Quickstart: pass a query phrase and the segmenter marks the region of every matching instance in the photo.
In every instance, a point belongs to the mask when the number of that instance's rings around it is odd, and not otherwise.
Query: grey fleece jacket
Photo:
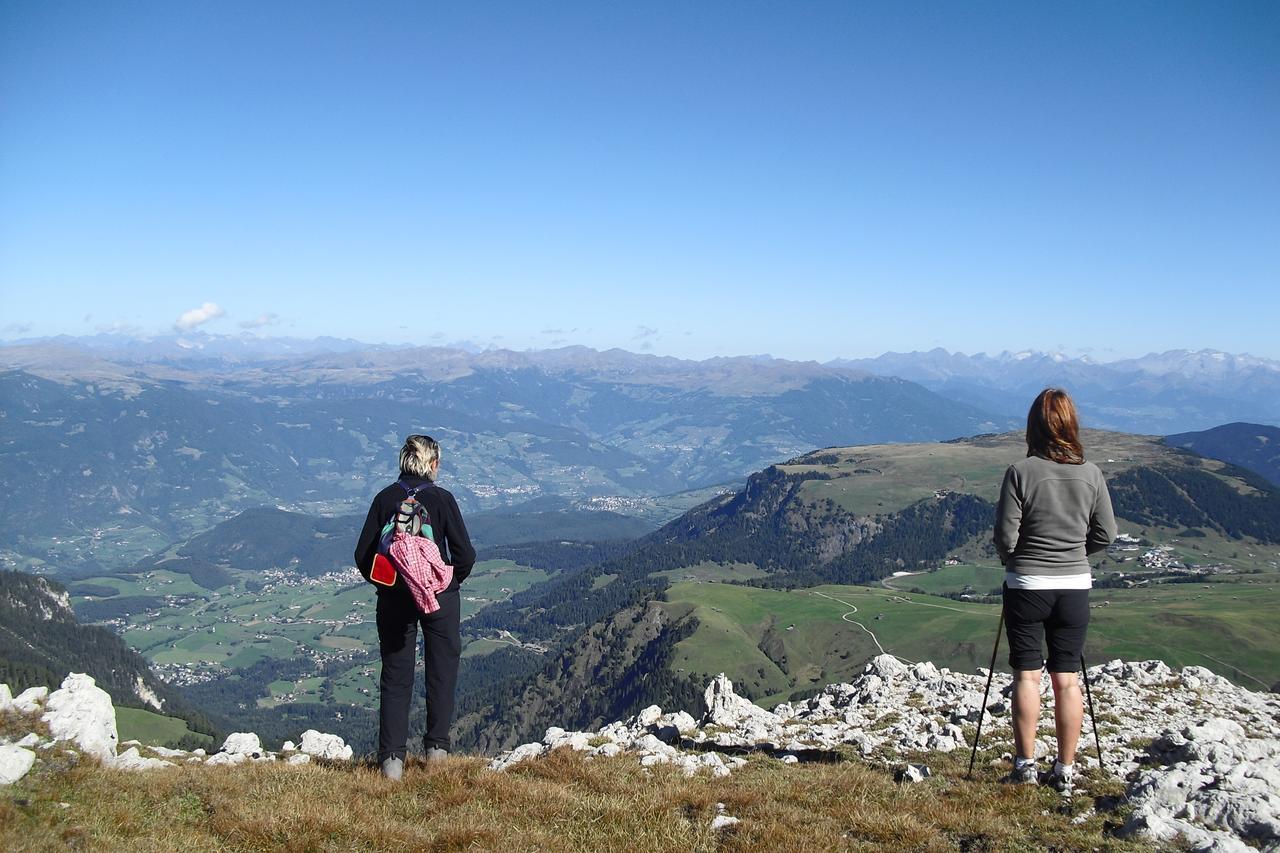
[[[1002,563],[1007,570],[1023,574],[1062,576],[1091,572],[1087,555],[1103,550],[1118,534],[1106,481],[1094,463],[1064,464],[1033,456],[1021,460],[1008,468],[1004,478],[997,507],[994,542]]]

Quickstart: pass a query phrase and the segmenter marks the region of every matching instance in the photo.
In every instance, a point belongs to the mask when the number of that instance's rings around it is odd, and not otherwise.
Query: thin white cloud
[[[141,328],[135,325],[122,321],[110,323],[102,323],[95,326],[95,331],[104,334],[111,334],[129,336],[137,336],[141,334]]]
[[[256,329],[276,325],[280,323],[280,319],[278,315],[274,313],[263,313],[254,319],[242,321],[239,324],[241,328],[248,329]]]
[[[636,329],[636,334],[634,335],[634,339],[644,339],[651,338],[659,334],[657,328],[640,325]]]
[[[175,328],[180,331],[189,331],[225,315],[225,311],[215,303],[205,302],[201,307],[185,311],[175,322]]]
[[[33,327],[31,323],[25,322],[8,323],[3,329],[4,334],[19,335],[23,335],[31,331]]]

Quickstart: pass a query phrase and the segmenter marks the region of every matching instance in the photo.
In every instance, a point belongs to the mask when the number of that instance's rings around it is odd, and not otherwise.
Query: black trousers
[[[440,609],[429,615],[420,614],[407,590],[392,588],[378,591],[376,618],[382,664],[380,680],[380,723],[378,757],[379,762],[391,757],[406,758],[410,708],[413,690],[418,628],[422,627],[425,670],[426,728],[423,748],[450,749],[449,730],[454,710],[455,690],[461,650],[460,625],[460,592],[455,588],[438,595]]]
[[[1012,589],[1005,585],[1003,601],[1010,667],[1016,671],[1038,670],[1045,665],[1042,649],[1046,640],[1048,647],[1047,669],[1051,673],[1079,672],[1082,665],[1082,657],[1090,616],[1088,589],[1068,590],[1034,590]]]

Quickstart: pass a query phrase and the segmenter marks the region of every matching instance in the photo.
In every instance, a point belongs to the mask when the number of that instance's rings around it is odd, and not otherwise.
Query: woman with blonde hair
[[[1041,781],[1068,795],[1072,788],[1075,754],[1084,714],[1078,676],[1089,618],[1090,555],[1103,550],[1118,534],[1105,478],[1095,464],[1085,461],[1075,406],[1066,392],[1052,387],[1038,394],[1029,411],[1026,432],[1027,456],[1006,470],[997,507],[994,542],[1005,570],[1003,605],[1010,664],[1015,673],[1012,705],[1016,753],[1014,770],[1002,781],[1031,785]],[[1054,694],[1057,760],[1042,780],[1035,763],[1035,737],[1039,718],[1041,671],[1047,665]],[[1042,649],[1047,641],[1047,663]]]
[[[430,613],[421,610],[402,572],[395,575],[390,586],[377,586],[376,622],[381,660],[378,759],[383,776],[393,781],[401,780],[406,757],[418,633],[421,627],[426,689],[426,730],[422,741],[428,762],[447,758],[461,648],[459,586],[469,575],[476,557],[454,495],[436,484],[441,455],[439,444],[428,435],[409,435],[399,453],[400,479],[380,491],[373,499],[353,556],[357,567],[367,580],[377,581],[374,571],[381,532],[409,497],[417,503],[440,556],[452,566],[452,577],[447,587],[436,595]]]

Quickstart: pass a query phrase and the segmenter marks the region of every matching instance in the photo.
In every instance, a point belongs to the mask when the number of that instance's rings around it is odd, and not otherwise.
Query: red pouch
[[[393,586],[397,579],[397,573],[395,568],[391,561],[381,554],[375,554],[374,561],[370,576],[370,580],[375,583],[385,586]]]

